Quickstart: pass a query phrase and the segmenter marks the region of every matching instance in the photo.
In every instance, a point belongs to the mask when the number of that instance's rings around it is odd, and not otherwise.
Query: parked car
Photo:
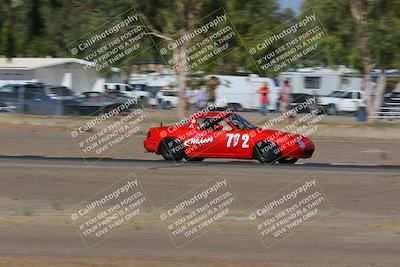
[[[391,92],[385,94],[383,99],[381,108],[377,115],[380,119],[384,120],[393,121],[400,121],[400,92]]]
[[[360,107],[365,105],[365,95],[363,91],[356,90],[342,91],[333,91],[330,95],[323,97],[319,97],[319,104],[326,110],[327,114],[331,115],[335,115],[339,112],[351,112],[355,113]]]
[[[73,107],[79,115],[95,115],[103,113],[114,108],[120,104],[124,103],[133,98],[131,98],[120,92],[115,91],[106,93],[93,91],[87,91],[76,95],[77,104]]]
[[[177,107],[179,103],[179,99],[178,92],[173,90],[159,90],[161,91],[157,92],[156,97],[161,103],[162,107],[166,109],[170,109],[174,107]]]
[[[60,114],[58,115],[70,114],[72,111],[71,106],[75,105],[75,98],[72,91],[66,87],[54,85],[46,85],[39,83],[29,83],[27,84],[8,84],[0,88],[0,103],[2,103],[9,107],[14,107],[15,112],[21,112],[30,114],[43,115]]]
[[[125,94],[126,96],[134,98],[142,105],[147,105],[148,100],[150,97],[150,93],[146,91],[140,90],[143,88],[134,86],[128,84],[116,83],[105,83],[104,86],[104,92],[108,92],[117,91]]]
[[[295,108],[304,104],[305,103],[309,103],[305,109],[303,108],[297,108],[298,112],[303,113],[308,113],[318,108],[319,106],[318,97],[312,95],[299,93],[294,93],[290,95],[292,100],[290,104],[291,108],[291,109],[295,109]]]

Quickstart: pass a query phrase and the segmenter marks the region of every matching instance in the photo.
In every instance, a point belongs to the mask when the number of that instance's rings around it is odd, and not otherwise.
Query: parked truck
[[[319,104],[321,106],[326,110],[327,114],[331,115],[335,115],[339,112],[350,112],[355,113],[361,106],[365,106],[365,95],[363,91],[357,90],[350,90],[346,91],[338,90],[333,92],[327,96],[318,98]]]

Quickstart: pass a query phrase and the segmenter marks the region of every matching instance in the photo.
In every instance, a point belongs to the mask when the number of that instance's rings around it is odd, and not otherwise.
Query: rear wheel
[[[173,161],[171,160],[178,161],[182,160],[185,154],[184,151],[184,146],[182,142],[179,139],[175,138],[167,138],[169,139],[164,139],[160,144],[159,152],[163,157],[166,160]]]
[[[298,161],[298,158],[283,158],[285,157],[278,159],[279,164],[280,163],[287,164],[293,164]]]
[[[281,156],[280,150],[278,146],[273,142],[269,140],[264,140],[259,142],[255,145],[253,153],[255,158],[261,162],[264,163],[272,163],[279,159]]]

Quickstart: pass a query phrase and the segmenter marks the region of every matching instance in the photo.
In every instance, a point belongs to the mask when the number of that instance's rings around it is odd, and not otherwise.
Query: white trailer
[[[269,89],[270,87],[268,110],[275,110],[276,108],[279,96],[279,89],[273,80],[269,78],[260,77],[255,74],[251,74],[247,76],[213,75],[208,76],[208,78],[212,76],[217,77],[220,83],[219,84],[216,91],[216,102],[223,103],[222,99],[225,99],[225,105],[233,108],[236,110],[256,110],[261,108],[260,94],[257,91],[267,82]],[[222,104],[220,104],[221,108]]]
[[[313,95],[316,94],[320,96],[326,96],[330,94],[334,91],[342,90],[343,91],[355,90],[357,91],[362,90],[362,77],[354,77],[355,70],[344,68],[343,67],[336,70],[325,68],[318,68],[306,68],[298,69],[295,71],[282,72],[279,77],[282,84],[284,80],[289,80],[293,89],[293,93],[301,93]],[[372,88],[374,88],[375,84],[371,82]]]

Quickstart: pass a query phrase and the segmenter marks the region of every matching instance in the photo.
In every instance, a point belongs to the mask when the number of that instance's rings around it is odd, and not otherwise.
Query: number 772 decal
[[[240,139],[243,141],[241,147],[244,148],[249,148],[248,142],[249,140],[249,135],[247,134],[242,134],[242,135],[238,133],[232,134],[234,133],[227,133],[226,136],[227,136],[227,140],[226,147],[237,147],[238,144]]]

